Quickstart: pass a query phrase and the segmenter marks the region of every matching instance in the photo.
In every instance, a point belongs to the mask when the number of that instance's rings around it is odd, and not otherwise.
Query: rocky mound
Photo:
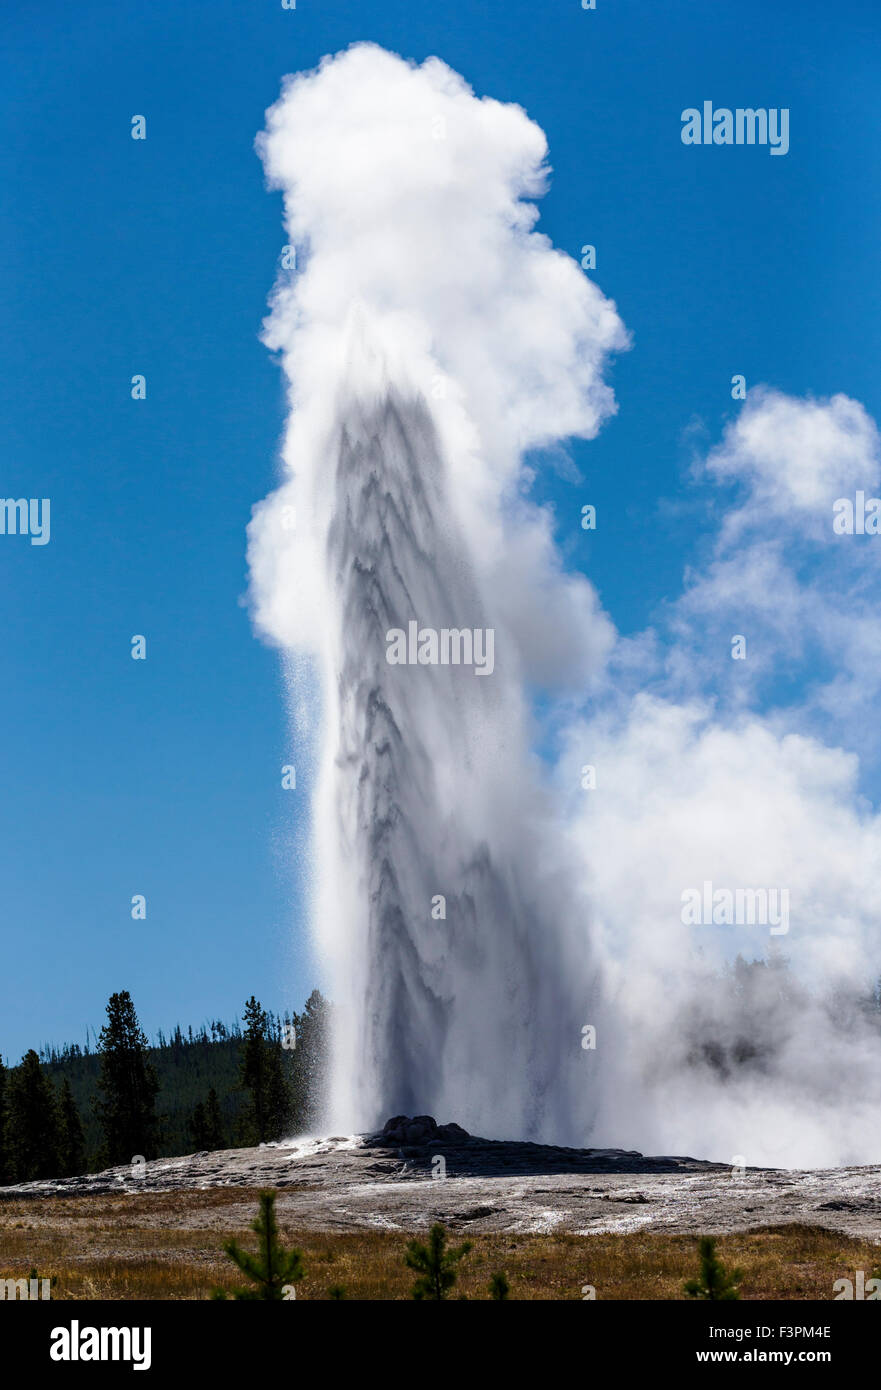
[[[646,1157],[639,1152],[605,1148],[587,1149],[541,1144],[528,1141],[489,1140],[473,1135],[455,1122],[440,1124],[430,1115],[399,1115],[389,1119],[380,1131],[363,1137],[363,1145],[366,1150],[392,1151],[404,1166],[401,1176],[415,1176],[430,1169],[435,1155],[444,1155],[447,1173],[462,1176],[527,1176],[531,1174],[673,1172],[715,1170],[728,1171],[728,1167],[686,1157]]]
[[[417,1115],[412,1118],[402,1115],[390,1118],[385,1124],[380,1132],[367,1138],[365,1142],[373,1146],[380,1146],[385,1143],[391,1146],[404,1146],[420,1148],[431,1143],[443,1145],[458,1144],[471,1137],[468,1132],[456,1123],[438,1124],[431,1115]]]

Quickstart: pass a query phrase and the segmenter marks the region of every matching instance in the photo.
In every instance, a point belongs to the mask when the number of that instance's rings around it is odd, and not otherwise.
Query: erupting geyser
[[[523,451],[571,434],[591,436],[614,404],[600,376],[604,353],[625,343],[617,313],[574,263],[532,230],[543,182],[544,136],[519,108],[479,99],[437,59],[418,67],[363,44],[288,83],[259,142],[269,181],[284,190],[287,229],[298,267],[276,287],[265,340],[281,353],[291,389],[282,486],[254,513],[249,548],[255,611],[263,632],[303,661],[292,667],[292,702],[305,672],[320,688],[322,713],[313,790],[315,937],[327,963],[338,1020],[328,1121],[335,1127],[373,1129],[393,1113],[450,1115],[482,1133],[585,1143],[593,1102],[579,1037],[598,1012],[587,915],[549,822],[538,764],[531,758],[527,690],[583,683],[610,637],[588,582],[560,571],[547,516],[522,496]],[[394,659],[395,643],[407,639],[409,658]]]

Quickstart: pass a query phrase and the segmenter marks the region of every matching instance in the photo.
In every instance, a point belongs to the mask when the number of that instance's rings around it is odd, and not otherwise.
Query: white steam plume
[[[619,648],[605,692],[570,729],[558,770],[560,798],[569,802],[573,858],[586,867],[593,940],[613,1027],[597,1121],[618,1143],[784,1167],[877,1162],[881,1146],[881,1014],[876,990],[881,964],[877,884],[881,855],[881,819],[860,784],[878,765],[877,701],[881,687],[881,619],[877,616],[881,536],[835,535],[832,509],[839,496],[875,495],[880,475],[878,431],[860,404],[844,396],[801,400],[756,387],[707,459],[705,476],[736,490],[702,565],[691,566],[682,595],[659,612],[659,629]],[[757,923],[682,925],[682,892],[709,882],[719,889],[778,887],[790,895],[788,931],[774,937]],[[724,989],[714,971],[737,955],[770,964],[731,975]],[[597,792],[579,793],[576,772],[585,761],[597,764]],[[731,660],[731,633],[748,634],[747,660]]]
[[[881,963],[873,876],[881,859],[881,820],[859,793],[860,762],[881,766],[881,743],[871,719],[881,685],[876,553],[829,532],[834,494],[878,485],[878,431],[861,406],[843,396],[809,402],[755,390],[706,463],[705,478],[740,489],[715,542],[649,632],[619,639],[585,577],[563,572],[548,513],[528,502],[524,452],[571,436],[592,437],[615,407],[602,375],[607,355],[628,345],[614,305],[534,227],[546,175],[544,134],[519,108],[481,99],[436,58],[418,67],[362,44],[287,82],[259,144],[270,184],[281,189],[298,271],[277,285],[265,338],[282,355],[290,404],[280,489],[255,510],[249,549],[255,622],[287,655],[291,709],[305,748],[315,685],[322,711],[311,790],[315,848],[313,920],[338,1018],[329,1123],[367,1129],[396,1111],[429,1111],[487,1134],[626,1146],[782,1165],[876,1161],[881,1140],[881,1012],[865,990]],[[719,888],[786,887],[792,900],[790,932],[772,941],[752,927],[683,926],[680,894],[710,879]],[[385,634],[415,619],[424,628],[493,629],[493,675],[462,667],[388,665]],[[533,756],[529,692],[539,688],[572,717],[561,738],[553,801],[544,768]],[[781,668],[799,673],[801,693],[783,708],[771,703]],[[771,963],[721,980],[717,968],[737,951]],[[733,676],[731,633],[748,632],[751,660]],[[598,790],[580,791],[580,767],[597,765]],[[597,1053],[580,1050],[581,1028],[598,1026]],[[446,896],[446,919],[431,917],[435,895]]]
[[[368,1127],[396,1111],[432,1111],[485,1133],[586,1141],[591,1104],[579,1037],[597,1011],[584,908],[551,828],[537,764],[531,758],[526,682],[550,689],[583,686],[608,652],[613,632],[585,578],[564,574],[553,548],[549,517],[522,496],[523,451],[571,435],[590,437],[615,406],[601,375],[605,356],[627,342],[614,307],[569,259],[533,230],[546,177],[544,135],[518,107],[477,99],[461,79],[435,58],[417,68],[371,45],[360,45],[287,83],[259,144],[269,183],[284,190],[288,238],[298,250],[299,273],[276,289],[265,341],[280,351],[291,390],[282,487],[255,512],[249,546],[256,621],[272,641],[315,658],[325,711],[313,808],[316,842],[315,935],[327,962],[338,1019],[330,1118],[334,1125]],[[386,661],[386,633],[415,620],[424,628],[493,630],[494,670],[482,678],[466,666],[395,666]],[[445,921],[430,914],[435,896],[446,897]]]

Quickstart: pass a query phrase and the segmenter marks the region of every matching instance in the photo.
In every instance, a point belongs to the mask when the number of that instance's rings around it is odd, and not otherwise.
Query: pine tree
[[[246,1003],[244,1015],[245,1027],[241,1067],[241,1079],[251,1098],[249,1119],[252,1138],[261,1143],[280,1138],[286,1121],[289,1103],[282,1067],[280,1042],[268,1037],[269,1017],[253,995]]]
[[[305,1272],[301,1251],[295,1249],[288,1251],[282,1249],[278,1240],[278,1230],[275,1214],[275,1192],[265,1191],[259,1194],[260,1213],[251,1226],[259,1238],[259,1252],[256,1256],[243,1249],[233,1239],[224,1245],[225,1252],[244,1274],[255,1283],[256,1289],[236,1289],[232,1296],[238,1300],[266,1300],[283,1301],[287,1299],[297,1281],[303,1278]],[[213,1296],[217,1299],[225,1299],[227,1294],[218,1289]]]
[[[406,1265],[421,1275],[413,1286],[412,1299],[420,1301],[440,1301],[447,1298],[450,1290],[456,1282],[458,1262],[473,1248],[471,1242],[465,1242],[461,1246],[447,1250],[445,1228],[440,1222],[431,1226],[427,1246],[414,1239],[408,1242],[405,1258]]]
[[[140,1027],[130,993],[123,991],[112,995],[107,1006],[108,1023],[102,1028],[99,1038],[101,1068],[98,1085],[102,1098],[96,1102],[96,1111],[104,1132],[104,1159],[109,1164],[129,1163],[136,1154],[148,1159],[155,1156],[158,1144],[158,1123],[155,1111],[155,1101],[158,1085],[155,1072],[148,1060],[148,1041]]]
[[[226,1147],[226,1140],[223,1120],[216,1089],[211,1087],[208,1093],[206,1108],[207,1148],[211,1150],[217,1150]]]
[[[59,1143],[60,1175],[71,1176],[82,1174],[86,1168],[85,1141],[81,1120],[67,1078],[62,1077],[59,1107]]]
[[[8,1073],[0,1055],[0,1186],[4,1185],[11,1181],[11,1176],[9,1164],[7,1142],[7,1085]]]
[[[275,1140],[283,1136],[289,1115],[290,1103],[288,1090],[284,1075],[280,1041],[267,1042],[267,1138]]]
[[[328,1069],[330,1018],[330,1005],[316,988],[307,1000],[302,1014],[292,1019],[296,1029],[296,1048],[288,1053],[296,1119],[299,1128],[307,1130],[320,1124],[325,1106],[325,1085]]]
[[[510,1287],[509,1282],[505,1273],[500,1271],[492,1275],[489,1287],[490,1294],[490,1298],[497,1301],[508,1300]]]
[[[241,1078],[243,1086],[250,1092],[250,1118],[254,1135],[259,1142],[265,1141],[267,1126],[267,1074],[265,1033],[267,1020],[266,1013],[253,995],[245,1004],[244,1017],[245,1029],[241,1057]]]
[[[743,1276],[741,1269],[735,1269],[729,1272],[717,1258],[715,1252],[715,1240],[710,1237],[701,1237],[698,1246],[701,1263],[699,1278],[688,1280],[684,1285],[684,1291],[691,1297],[714,1301],[728,1301],[739,1300],[740,1296],[738,1285]]]
[[[208,1140],[208,1125],[205,1105],[201,1101],[196,1104],[187,1123],[187,1128],[195,1151],[204,1151],[210,1148]]]
[[[9,1087],[7,1132],[10,1164],[16,1182],[59,1176],[59,1123],[54,1089],[43,1071],[37,1052],[32,1049],[25,1054],[20,1065],[12,1074]]]

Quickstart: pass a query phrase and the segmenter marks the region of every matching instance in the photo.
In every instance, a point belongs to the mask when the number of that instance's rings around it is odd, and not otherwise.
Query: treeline
[[[140,1026],[130,993],[113,994],[107,1004],[107,1020],[95,1043],[28,1051],[18,1066],[6,1069],[0,1057],[0,1185],[37,1179],[71,1176],[111,1166],[200,1150],[242,1146],[271,1141],[309,1129],[318,1122],[322,1104],[329,1034],[329,1004],[315,989],[300,1013],[272,1014],[252,996],[245,1005],[243,1021],[227,1026],[217,1020],[185,1035],[178,1026],[168,1039],[160,1031],[157,1043],[151,1046]]]

